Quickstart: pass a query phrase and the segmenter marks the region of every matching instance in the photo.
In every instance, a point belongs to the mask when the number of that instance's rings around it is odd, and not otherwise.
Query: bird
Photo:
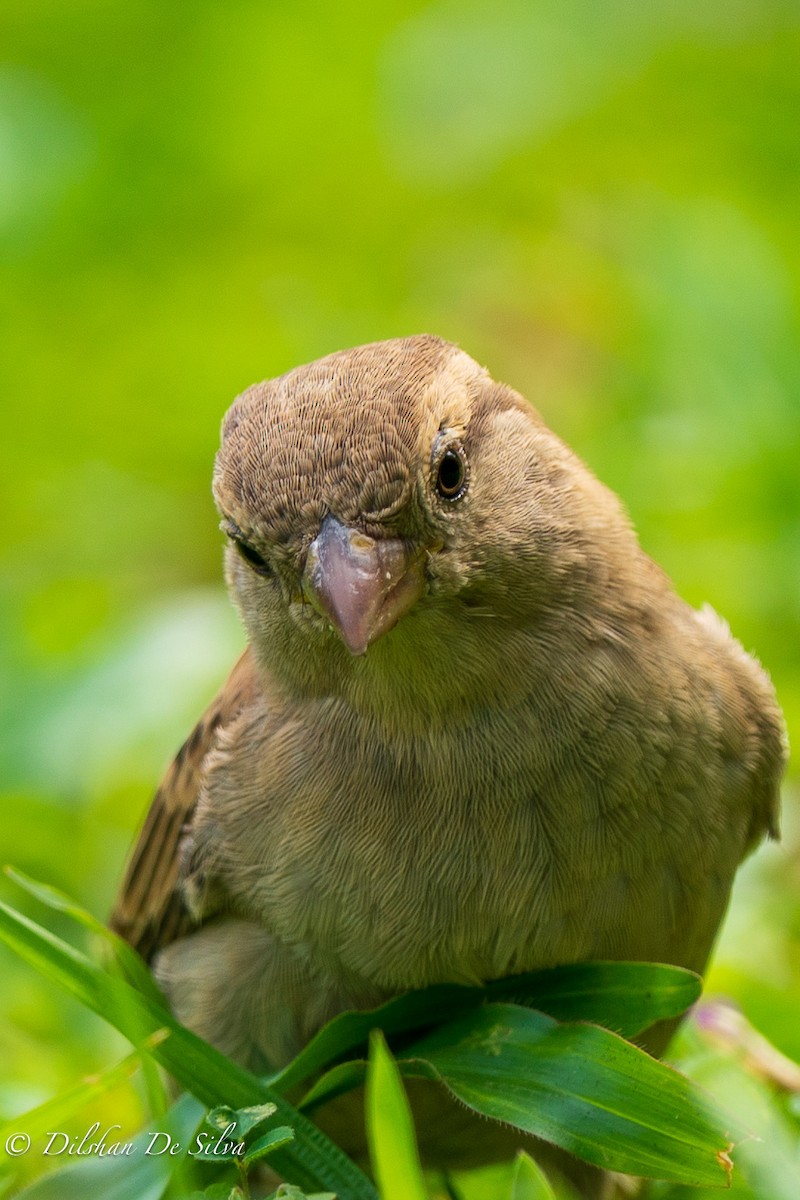
[[[229,1056],[254,1070],[279,1069],[335,1014],[438,983],[478,984],[531,970],[592,959],[659,961],[703,972],[741,860],[766,836],[778,837],[780,783],[787,753],[784,723],[771,681],[711,608],[693,609],[641,547],[625,508],[527,402],[448,340],[421,334],[342,350],[246,389],[223,420],[212,488],[224,536],[226,581],[247,633],[247,649],[165,774],[129,863],[110,923],[149,961],[178,1018]],[[470,1145],[479,1158],[490,1141],[485,1120]],[[424,1153],[438,1161],[435,1118]],[[461,1162],[457,1141],[439,1157]]]

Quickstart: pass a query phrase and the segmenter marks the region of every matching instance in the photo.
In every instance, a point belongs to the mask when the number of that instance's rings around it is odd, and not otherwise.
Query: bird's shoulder
[[[209,758],[218,747],[220,739],[236,720],[259,699],[261,689],[252,654],[249,648],[239,659],[223,687],[206,710],[168,768],[155,795],[132,853],[110,920],[111,927],[122,936],[148,961],[161,949],[190,930],[196,923],[184,902],[181,886],[181,846],[204,786]]]

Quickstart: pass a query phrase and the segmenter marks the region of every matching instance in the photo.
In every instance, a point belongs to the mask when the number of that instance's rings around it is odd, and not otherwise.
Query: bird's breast
[[[327,705],[313,722],[307,716],[255,723],[246,758],[232,747],[208,780],[214,833],[206,838],[208,862],[242,910],[282,938],[336,969],[390,991],[442,981],[477,981],[560,962],[595,957],[666,958],[681,928],[682,962],[693,955],[691,921],[699,922],[698,945],[711,937],[704,930],[723,910],[731,872],[690,819],[691,798],[674,807],[665,826],[664,781],[648,777],[632,754],[626,767],[577,725],[555,728],[559,715],[524,707],[512,713],[482,714],[474,723],[398,741],[360,724],[351,713]],[[705,860],[712,865],[688,913],[688,896]]]

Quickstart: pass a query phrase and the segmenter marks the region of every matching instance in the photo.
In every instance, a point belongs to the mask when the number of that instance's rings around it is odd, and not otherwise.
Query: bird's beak
[[[391,629],[419,598],[424,588],[423,558],[400,539],[374,539],[353,528],[347,527],[330,514],[323,522],[319,534],[309,549],[303,577],[303,591],[310,603],[330,621],[354,655],[362,655],[374,640]]]

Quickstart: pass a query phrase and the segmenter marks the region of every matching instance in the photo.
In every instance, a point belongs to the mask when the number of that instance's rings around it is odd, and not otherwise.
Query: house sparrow
[[[777,836],[779,784],[785,760],[785,729],[770,681],[710,608],[692,610],[642,550],[621,505],[514,390],[499,384],[455,345],[422,335],[345,350],[250,388],[235,400],[224,421],[213,490],[225,535],[227,581],[247,631],[249,647],[168,771],[147,818],[117,902],[112,924],[151,962],[179,1018],[230,1056],[256,1070],[284,1065],[328,1018],[345,1008],[370,1006],[397,992],[446,981],[472,984],[551,965],[591,959],[657,960],[703,971],[740,860],[766,834]]]

